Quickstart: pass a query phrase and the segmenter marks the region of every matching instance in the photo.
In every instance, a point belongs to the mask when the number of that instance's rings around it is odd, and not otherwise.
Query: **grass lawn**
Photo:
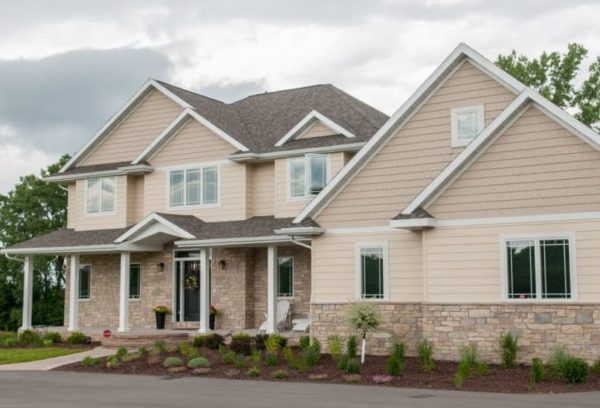
[[[46,359],[81,352],[85,349],[77,348],[46,347],[33,348],[0,348],[0,365],[26,362]]]

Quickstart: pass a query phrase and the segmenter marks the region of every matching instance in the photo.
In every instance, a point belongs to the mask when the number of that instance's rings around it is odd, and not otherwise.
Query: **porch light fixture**
[[[165,263],[163,262],[161,262],[157,264],[157,268],[159,272],[163,272],[164,271]]]
[[[220,260],[218,263],[220,271],[221,270],[225,270],[226,268],[226,261],[224,260]]]

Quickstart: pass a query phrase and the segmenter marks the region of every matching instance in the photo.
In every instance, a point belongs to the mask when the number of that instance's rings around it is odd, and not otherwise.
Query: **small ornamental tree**
[[[375,304],[367,302],[357,302],[352,304],[348,312],[348,321],[351,327],[361,333],[362,340],[361,357],[361,363],[364,363],[365,359],[366,343],[366,337],[368,333],[376,330],[380,326],[382,318]]]

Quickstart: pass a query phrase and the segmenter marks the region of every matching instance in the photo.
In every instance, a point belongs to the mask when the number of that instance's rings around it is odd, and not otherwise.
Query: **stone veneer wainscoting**
[[[460,348],[471,343],[477,344],[482,358],[490,362],[499,362],[498,340],[501,333],[509,331],[518,334],[520,347],[518,358],[520,362],[530,362],[533,357],[548,358],[556,345],[564,345],[568,351],[591,362],[600,356],[600,304],[566,304],[562,303],[532,304],[473,304],[465,305],[380,303],[379,307],[384,317],[384,323],[376,333],[370,335],[368,346],[369,354],[387,354],[393,338],[406,342],[409,355],[415,355],[417,341],[423,337],[433,342],[435,357],[444,360],[458,360]],[[325,345],[328,336],[333,334],[348,335],[349,331],[346,316],[348,304],[312,304],[312,335],[319,338]]]

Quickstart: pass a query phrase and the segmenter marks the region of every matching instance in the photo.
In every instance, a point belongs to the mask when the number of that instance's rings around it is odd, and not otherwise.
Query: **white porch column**
[[[23,299],[22,322],[22,326],[19,331],[27,330],[32,328],[32,302],[33,280],[33,255],[27,255],[24,260],[23,270],[24,274],[23,287]]]
[[[277,246],[268,246],[267,263],[267,284],[268,288],[267,297],[267,333],[275,333],[277,330],[277,288],[278,284],[277,263]]]
[[[129,303],[130,281],[130,253],[122,251],[120,259],[120,293],[119,316],[119,323],[118,332],[125,332],[129,330]]]
[[[70,256],[70,260],[69,303],[69,322],[68,331],[78,331],[78,302],[79,280],[80,258],[79,254],[74,254]]]
[[[199,333],[206,333],[210,331],[209,323],[210,313],[210,286],[209,263],[209,249],[201,249],[200,270],[200,324]]]

